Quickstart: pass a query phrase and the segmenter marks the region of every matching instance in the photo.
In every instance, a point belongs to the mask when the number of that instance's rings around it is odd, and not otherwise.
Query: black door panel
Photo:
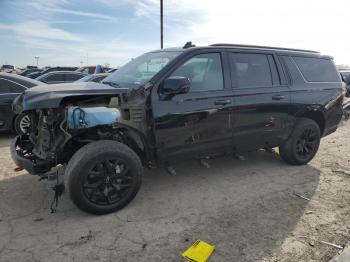
[[[159,113],[155,115],[155,123],[157,147],[161,156],[164,154],[170,155],[183,153],[193,151],[209,150],[208,152],[214,149],[222,149],[233,146],[230,143],[232,136],[230,129],[229,116],[232,104],[220,105],[216,105],[215,101],[222,100],[232,100],[232,93],[228,91],[222,91],[220,92],[214,92],[203,94],[196,94],[178,95],[170,101],[159,101],[154,106],[153,111]]]
[[[186,76],[190,81],[191,85],[189,93],[177,95],[170,100],[163,101],[159,99],[159,93],[154,94],[152,104],[153,115],[155,123],[155,132],[158,155],[161,158],[187,153],[205,154],[224,149],[228,147],[232,147],[232,133],[230,129],[230,110],[233,105],[232,90],[225,89],[225,84],[221,57],[221,53],[207,53],[196,55],[187,60],[172,73],[172,76]]]
[[[286,87],[272,88],[261,88],[245,90],[235,90],[235,105],[232,112],[234,143],[237,149],[240,151],[257,149],[262,147],[275,146],[285,139],[290,133],[286,132],[290,126],[290,118],[289,114],[290,110],[290,98],[289,89]],[[285,97],[282,99],[275,100],[274,97]]]
[[[267,52],[261,53],[245,53],[231,53],[230,58],[231,74],[234,93],[234,106],[232,109],[232,125],[233,139],[235,147],[238,151],[255,150],[264,147],[275,146],[281,143],[289,134],[288,130],[291,121],[290,116],[290,91],[288,86],[282,84],[281,77],[277,66],[273,54]]]

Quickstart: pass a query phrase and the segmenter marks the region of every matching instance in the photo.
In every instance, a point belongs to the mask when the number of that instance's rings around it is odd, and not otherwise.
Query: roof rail
[[[266,46],[248,45],[233,44],[221,43],[216,43],[218,44],[213,44],[209,46],[222,46],[235,47],[250,48],[267,49],[281,50],[290,51],[304,52],[315,53],[319,53],[321,52],[310,50],[296,49],[290,48],[274,47]]]

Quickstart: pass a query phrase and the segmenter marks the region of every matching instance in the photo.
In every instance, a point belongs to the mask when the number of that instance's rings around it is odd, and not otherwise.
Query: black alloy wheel
[[[284,144],[279,147],[279,152],[282,159],[289,164],[294,165],[302,165],[306,164],[313,159],[317,152],[320,142],[321,137],[321,133],[319,125],[313,120],[308,118],[299,118],[296,123],[294,129],[292,133]]]
[[[296,145],[296,153],[300,158],[304,158],[306,159],[312,154],[314,154],[315,148],[318,147],[318,135],[314,129],[308,128],[301,133],[301,134],[297,140]]]
[[[85,179],[86,180],[82,180],[83,191],[87,199],[94,203],[98,205],[111,205],[116,203],[126,196],[132,185],[134,179],[132,174],[126,163],[121,159],[107,159],[109,160],[98,161],[91,170],[87,172]]]
[[[90,143],[82,147],[76,152],[68,163],[65,173],[65,182],[71,198],[74,203],[81,209],[89,213],[98,214],[104,214],[113,212],[122,208],[132,201],[138,192],[141,186],[143,171],[143,167],[140,159],[134,151],[126,145],[115,141],[102,140]]]

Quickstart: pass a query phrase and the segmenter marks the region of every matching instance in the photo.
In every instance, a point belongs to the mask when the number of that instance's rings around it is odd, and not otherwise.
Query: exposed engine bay
[[[144,141],[144,133],[139,132],[145,126],[146,118],[145,102],[142,96],[137,96],[132,99],[132,108],[125,99],[122,104],[120,99],[124,99],[119,95],[112,96],[102,96],[93,98],[77,99],[71,102],[69,100],[58,108],[40,109],[32,110],[28,111],[31,121],[30,128],[27,133],[18,138],[16,148],[17,153],[26,159],[31,161],[33,169],[27,171],[33,174],[37,174],[41,176],[47,176],[50,172],[50,170],[58,165],[65,165],[76,151],[83,146],[93,141],[100,140],[113,140],[126,144],[142,156],[149,156],[149,152],[146,147]]]

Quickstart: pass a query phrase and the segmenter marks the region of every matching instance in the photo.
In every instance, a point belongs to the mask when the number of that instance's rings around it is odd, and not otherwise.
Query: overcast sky
[[[159,48],[159,0],[0,0],[0,64],[7,63],[22,66],[35,63],[34,56],[40,56],[39,65],[80,65],[80,61],[91,64],[101,64],[108,63],[112,66],[119,66],[144,52]],[[181,46],[188,40],[197,45],[206,45],[214,43],[230,43],[264,45],[309,49],[316,50],[334,57],[336,63],[350,64],[349,14],[350,6],[349,0],[238,0],[164,0],[164,47]]]

